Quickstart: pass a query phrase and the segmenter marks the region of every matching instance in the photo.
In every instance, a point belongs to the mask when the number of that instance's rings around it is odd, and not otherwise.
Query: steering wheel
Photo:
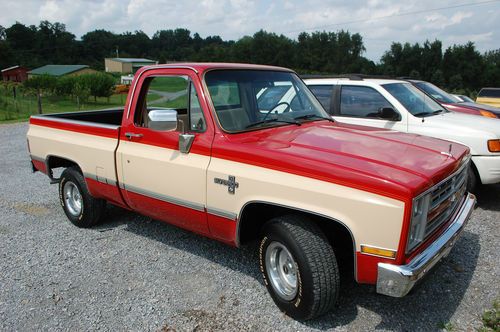
[[[289,111],[291,105],[287,102],[283,101],[278,103],[269,109],[269,110],[265,115],[263,119],[260,121],[265,121],[267,117],[271,114],[273,110],[277,108],[279,106],[283,105],[287,105],[287,106],[283,112],[284,113]]]

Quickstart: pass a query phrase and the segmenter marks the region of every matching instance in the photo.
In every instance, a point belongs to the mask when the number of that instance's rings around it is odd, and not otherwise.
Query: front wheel
[[[78,169],[74,167],[66,168],[61,175],[61,179],[59,183],[59,192],[60,202],[66,215],[71,222],[78,227],[87,228],[93,226],[98,223],[105,209],[106,201],[101,199],[97,199],[91,196],[89,192],[85,181],[82,175]]]
[[[259,249],[260,267],[267,288],[277,306],[285,313],[293,318],[301,320],[308,320],[324,314],[333,309],[339,293],[339,273],[337,263],[333,249],[319,227],[310,220],[294,215],[273,218],[264,227]]]
[[[466,190],[472,193],[476,193],[481,182],[478,175],[474,165],[471,163],[468,169],[467,178],[467,186]]]

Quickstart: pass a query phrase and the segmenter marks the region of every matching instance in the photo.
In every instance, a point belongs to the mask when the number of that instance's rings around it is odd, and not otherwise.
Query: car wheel
[[[60,202],[66,215],[71,222],[78,227],[87,228],[96,225],[105,211],[106,201],[101,199],[97,199],[91,196],[89,192],[85,181],[80,171],[75,167],[71,167],[64,170],[61,176],[59,184],[59,192]]]
[[[279,309],[295,319],[306,320],[314,318],[331,311],[337,301],[339,290],[339,272],[335,255],[332,247],[318,226],[306,218],[293,215],[274,218],[264,226],[259,248],[260,267],[266,287]]]

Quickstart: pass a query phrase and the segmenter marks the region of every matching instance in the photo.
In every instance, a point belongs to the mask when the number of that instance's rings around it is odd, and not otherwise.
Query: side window
[[[334,86],[332,85],[312,85],[308,86],[313,93],[327,112],[330,112],[331,103]]]
[[[206,125],[195,88],[187,76],[157,76],[149,78],[144,82],[137,106],[135,114],[134,122],[136,126],[148,128],[155,130],[175,130],[179,131],[182,130],[181,122],[192,131],[205,131]],[[177,125],[175,129],[171,129],[171,126],[165,126],[169,129],[162,129],[157,124],[153,124],[151,120],[152,111],[156,111],[156,118],[159,116],[166,121],[175,121],[175,113],[177,117]]]
[[[204,117],[203,112],[200,105],[198,96],[194,84],[190,81],[190,98],[189,96],[190,106],[189,108],[190,112],[190,125],[191,131],[202,132],[206,130],[206,123]]]
[[[343,116],[370,118],[379,118],[379,110],[386,107],[393,107],[382,95],[373,88],[361,86],[341,86],[341,96],[340,115]]]

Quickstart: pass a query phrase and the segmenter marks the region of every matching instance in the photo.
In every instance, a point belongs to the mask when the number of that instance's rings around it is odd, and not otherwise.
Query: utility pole
[[[116,46],[116,58],[119,58],[119,53],[118,46]]]

